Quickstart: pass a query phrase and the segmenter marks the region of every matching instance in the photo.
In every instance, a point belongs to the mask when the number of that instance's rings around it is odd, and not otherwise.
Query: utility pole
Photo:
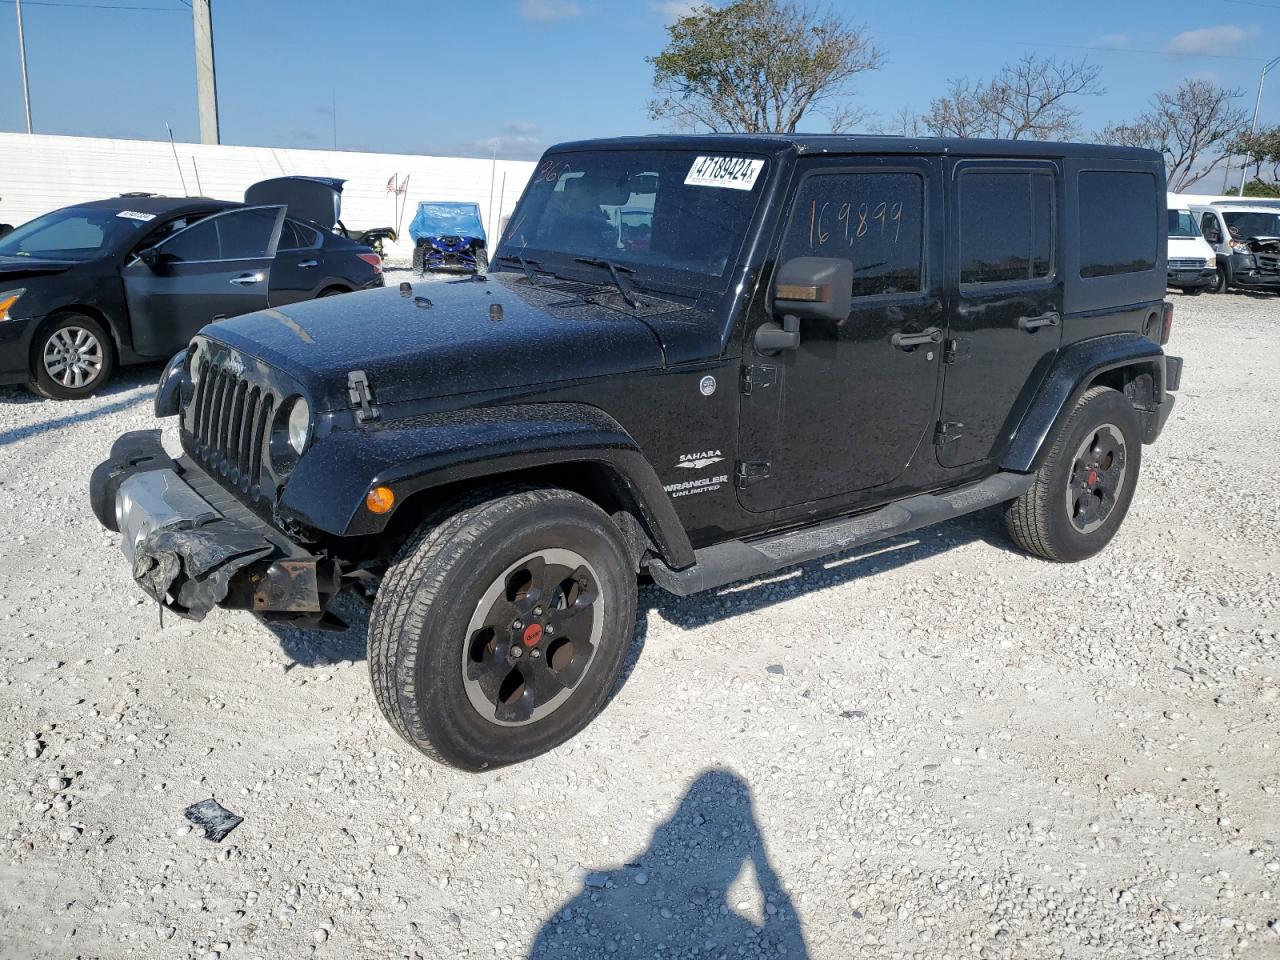
[[[15,5],[17,17],[17,30],[19,46],[20,67],[22,79],[23,97],[25,116],[26,131],[29,135],[33,132],[31,115],[24,34],[21,0],[15,0]]]
[[[205,144],[218,144],[220,140],[212,25],[211,0],[192,0],[195,47],[196,76],[200,135],[200,143]]]
[[[1280,57],[1276,57],[1264,65],[1261,71],[1253,116],[1250,129],[1250,136],[1256,133],[1264,84],[1266,76],[1273,68],[1280,64]],[[1248,169],[1248,162],[1247,157],[1243,164],[1240,179],[1239,195],[1243,197]]]

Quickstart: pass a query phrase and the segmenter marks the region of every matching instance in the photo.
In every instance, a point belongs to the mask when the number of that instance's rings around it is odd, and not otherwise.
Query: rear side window
[[[1082,171],[1079,176],[1080,240],[1081,259],[1080,274],[1083,279],[1152,271],[1158,259],[1158,227],[1163,205],[1157,191],[1156,177],[1148,173],[1116,171]]]
[[[1047,278],[1053,272],[1055,211],[1053,177],[1048,171],[966,171],[960,178],[959,197],[961,284],[1004,283]]]
[[[923,242],[924,180],[918,173],[884,172],[814,174],[805,179],[801,187],[782,248],[782,260],[803,256],[846,258],[853,262],[855,297],[917,292],[923,289]]]
[[[315,231],[300,223],[286,219],[282,223],[281,233],[278,245],[278,250],[288,250],[309,249],[318,245],[318,237]]]

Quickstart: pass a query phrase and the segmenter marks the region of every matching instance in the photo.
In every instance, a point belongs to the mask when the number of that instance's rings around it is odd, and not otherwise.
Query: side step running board
[[[732,540],[695,551],[695,564],[682,570],[672,570],[660,560],[651,560],[647,569],[657,584],[675,595],[686,596],[856,548],[1011,500],[1023,494],[1034,482],[1035,476],[1002,472],[975,484],[936,494],[914,496],[861,515],[836,519],[751,541]]]

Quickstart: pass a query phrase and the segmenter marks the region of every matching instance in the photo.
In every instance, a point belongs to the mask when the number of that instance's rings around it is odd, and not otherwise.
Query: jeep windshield
[[[683,150],[618,150],[559,153],[545,157],[539,164],[503,238],[498,257],[516,255],[553,273],[584,259],[608,260],[641,286],[649,279],[705,288],[723,279],[736,261],[765,182],[767,159],[747,156],[711,156]]]

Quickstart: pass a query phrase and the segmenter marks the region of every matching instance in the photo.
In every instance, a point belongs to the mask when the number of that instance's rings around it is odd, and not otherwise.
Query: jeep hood
[[[575,297],[506,280],[510,274],[498,274],[486,282],[469,280],[415,284],[409,297],[392,287],[286,305],[221,321],[205,327],[201,334],[265,362],[303,384],[317,410],[349,409],[348,373],[364,371],[378,405],[615,375],[663,367],[661,341],[644,320],[598,306],[581,304]],[[493,308],[500,307],[501,319],[494,319]]]

